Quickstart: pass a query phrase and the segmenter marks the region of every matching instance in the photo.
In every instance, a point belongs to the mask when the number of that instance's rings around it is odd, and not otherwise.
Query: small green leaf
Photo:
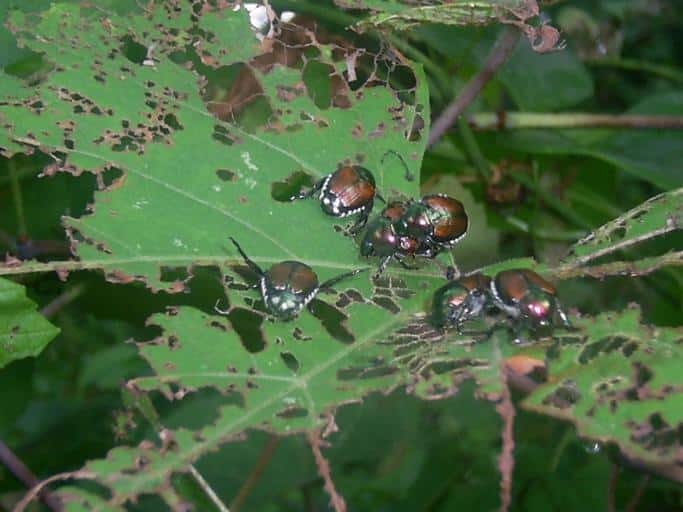
[[[50,323],[41,315],[35,311],[35,304],[26,297],[25,289],[20,285],[4,279],[0,279],[0,369],[15,360],[38,355],[51,340],[58,334],[59,330]]]

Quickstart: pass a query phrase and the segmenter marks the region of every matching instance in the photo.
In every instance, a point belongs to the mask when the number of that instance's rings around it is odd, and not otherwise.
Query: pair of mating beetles
[[[558,299],[556,288],[538,274],[528,269],[512,269],[500,272],[492,279],[484,274],[476,273],[451,281],[437,290],[433,296],[432,321],[435,327],[441,330],[453,327],[461,334],[463,324],[467,321],[478,317],[487,309],[493,308],[501,311],[511,318],[517,342],[522,342],[521,331],[530,331],[535,334],[541,330],[554,328],[560,322],[564,328],[571,328],[571,324]]]
[[[405,263],[405,258],[418,256],[433,258],[441,251],[452,247],[465,236],[468,228],[468,219],[463,206],[459,201],[443,194],[426,195],[420,201],[393,202],[387,205],[379,215],[368,226],[360,244],[361,255],[365,257],[378,256],[380,260],[378,274],[382,273],[393,258],[406,268],[414,268]],[[374,177],[370,171],[358,165],[347,165],[322,179],[311,190],[290,198],[294,200],[318,196],[322,210],[329,215],[341,218],[357,214],[358,218],[349,231],[354,234],[366,225],[376,197],[384,201],[377,192]]]

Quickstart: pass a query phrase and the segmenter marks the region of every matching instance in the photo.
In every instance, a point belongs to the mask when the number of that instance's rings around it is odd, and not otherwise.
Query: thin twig
[[[203,477],[195,467],[194,465],[190,464],[189,466],[189,470],[191,474],[197,483],[212,502],[220,512],[230,512],[228,508],[221,500],[207,481]]]
[[[53,482],[61,480],[78,479],[87,479],[94,480],[97,476],[93,473],[88,471],[80,470],[78,471],[58,473],[42,481],[33,487],[15,507],[13,512],[23,512],[28,505],[45,486]]]
[[[234,512],[238,512],[246,499],[249,495],[269,464],[279,443],[280,438],[272,435],[263,449],[259,456],[251,473],[230,504],[230,509]]]
[[[4,442],[0,440],[0,463],[6,467],[26,488],[31,489],[39,483],[39,480],[33,473],[13,452]],[[39,497],[52,511],[61,511],[63,508],[59,499],[47,490],[44,490]]]
[[[501,501],[500,512],[506,512],[509,510],[512,499],[512,480],[515,462],[514,457],[514,449],[515,445],[514,436],[514,429],[515,409],[511,399],[511,395],[507,379],[507,372],[503,367],[501,374],[502,385],[501,400],[496,406],[496,410],[503,420],[502,441],[503,441],[501,453],[498,459],[498,466],[501,473],[500,496]]]
[[[48,304],[41,309],[40,313],[46,318],[51,318],[61,309],[73,301],[81,295],[86,288],[86,284],[80,283],[67,290],[58,296]]]
[[[470,128],[480,131],[489,130],[537,129],[544,128],[562,129],[569,128],[606,128],[629,129],[683,129],[683,116],[673,116],[661,115],[657,116],[639,115],[617,115],[582,113],[538,113],[516,112],[480,112],[470,116],[468,120]]]
[[[451,102],[434,123],[428,141],[428,146],[431,146],[442,137],[445,132],[455,123],[457,119],[474,100],[485,86],[493,77],[496,72],[506,61],[514,50],[520,38],[520,31],[516,28],[507,26],[504,30],[499,40],[492,50],[482,68],[463,88],[457,98]]]
[[[636,512],[638,506],[646,488],[649,483],[650,479],[650,475],[644,475],[641,479],[632,498],[626,508],[624,512]]]
[[[334,507],[335,512],[347,512],[346,504],[344,499],[337,491],[331,476],[331,472],[329,464],[322,454],[321,447],[320,433],[317,431],[312,431],[307,434],[308,440],[313,452],[318,470],[320,475],[324,481],[324,488],[330,497],[332,506]]]

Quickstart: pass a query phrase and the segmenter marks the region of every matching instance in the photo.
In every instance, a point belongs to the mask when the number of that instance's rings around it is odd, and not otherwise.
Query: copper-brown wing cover
[[[468,218],[461,202],[451,197],[439,195],[435,195],[425,197],[423,202],[435,211],[438,216],[438,221],[434,223],[434,238],[438,241],[449,241],[459,237],[466,233],[468,226]]]
[[[496,288],[502,300],[518,302],[523,299],[527,292],[531,284],[552,295],[556,295],[556,290],[554,286],[545,280],[539,274],[527,269],[510,269],[512,270],[503,271],[497,274],[495,278]]]
[[[293,292],[298,293],[302,292],[306,294],[318,287],[318,279],[316,274],[309,266],[297,261],[285,261],[274,265],[267,271],[267,276],[274,287],[281,289],[290,284]]]
[[[394,222],[398,221],[402,217],[406,210],[404,203],[398,202],[392,202],[384,208],[381,214],[382,216],[387,218]]]
[[[337,196],[345,207],[361,206],[374,198],[375,192],[374,179],[368,180],[367,177],[370,172],[359,166],[345,166],[333,174],[328,184],[328,189]]]
[[[480,289],[485,290],[489,288],[490,284],[491,278],[483,274],[477,273],[470,275],[461,278],[457,281],[470,291],[476,289]]]

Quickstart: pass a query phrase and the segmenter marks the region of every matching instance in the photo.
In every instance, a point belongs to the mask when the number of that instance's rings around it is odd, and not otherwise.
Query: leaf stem
[[[619,115],[584,113],[579,112],[565,113],[503,112],[481,112],[470,115],[468,121],[470,126],[477,131],[495,131],[525,129],[539,129],[546,128],[555,129],[578,128],[605,128],[628,129],[683,129],[683,116],[649,115]]]
[[[220,512],[230,512],[227,506],[222,502],[208,482],[204,479],[200,472],[196,469],[194,465],[190,464],[189,469],[190,473],[200,487]]]
[[[24,213],[23,200],[19,178],[16,169],[15,161],[13,159],[9,159],[7,163],[8,172],[10,180],[16,215],[18,231],[17,235],[26,235],[27,231],[26,221]]]
[[[80,471],[65,472],[56,474],[40,482],[31,489],[14,508],[13,512],[24,512],[25,509],[29,504],[44,487],[56,481],[74,479],[86,479],[93,480],[97,478],[96,474],[89,471],[79,470]]]
[[[238,512],[246,499],[249,495],[269,464],[275,452],[280,440],[278,436],[271,436],[266,445],[260,454],[250,475],[239,490],[236,496],[229,505],[233,512]]]
[[[434,145],[453,124],[464,111],[474,100],[488,82],[492,79],[496,72],[506,61],[515,49],[520,38],[520,32],[517,28],[506,26],[497,44],[493,47],[482,68],[465,86],[460,93],[446,108],[433,124],[428,141],[428,146]]]

